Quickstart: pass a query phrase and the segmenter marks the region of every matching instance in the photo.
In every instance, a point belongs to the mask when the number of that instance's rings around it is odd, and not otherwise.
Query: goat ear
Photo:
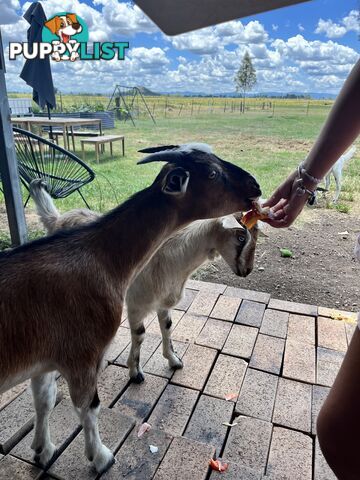
[[[143,153],[155,153],[167,150],[174,150],[179,148],[179,145],[166,145],[164,146],[151,147],[147,148],[138,150],[138,152]]]
[[[165,177],[163,181],[162,191],[166,194],[175,195],[183,195],[186,193],[190,177],[189,172],[184,169],[180,167],[178,167],[171,170]]]

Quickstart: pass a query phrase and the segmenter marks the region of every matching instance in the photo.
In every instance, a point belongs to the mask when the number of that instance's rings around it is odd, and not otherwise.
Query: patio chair
[[[77,191],[88,208],[90,208],[80,189],[85,185],[91,182],[95,178],[95,174],[93,170],[77,156],[52,142],[28,131],[13,126],[15,146],[18,163],[20,179],[24,186],[28,190],[31,181],[37,178],[42,178],[46,183],[48,188],[48,192],[54,199],[65,198],[75,191]],[[24,205],[26,205],[30,197],[29,195]]]

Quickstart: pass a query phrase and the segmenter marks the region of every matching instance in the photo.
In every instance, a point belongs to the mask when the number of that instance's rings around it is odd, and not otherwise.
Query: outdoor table
[[[63,132],[64,144],[64,148],[69,151],[69,128],[70,130],[70,134],[72,137],[73,150],[75,151],[74,133],[73,128],[74,126],[91,125],[98,125],[99,131],[102,136],[102,128],[101,119],[91,118],[80,118],[58,117],[52,117],[51,119],[44,117],[39,117],[34,116],[30,117],[12,117],[10,121],[14,124],[18,124],[23,125],[25,130],[32,131],[31,128],[33,126],[39,126],[60,127]]]

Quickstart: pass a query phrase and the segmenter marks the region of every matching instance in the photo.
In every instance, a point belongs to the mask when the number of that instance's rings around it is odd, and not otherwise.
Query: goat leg
[[[169,310],[159,310],[157,313],[161,331],[162,336],[163,350],[163,356],[167,359],[169,363],[169,367],[173,369],[179,369],[183,368],[183,363],[174,350],[171,338],[171,330],[172,322]]]
[[[93,464],[96,470],[99,474],[103,473],[109,469],[115,461],[114,455],[101,441],[98,428],[98,417],[100,410],[100,402],[96,387],[97,379],[95,373],[93,378],[89,378],[86,380],[77,378],[70,378],[68,382],[71,398],[84,430],[85,444],[85,455]]]
[[[138,384],[144,382],[144,376],[140,362],[140,356],[141,346],[144,340],[145,336],[145,329],[142,316],[136,316],[128,312],[128,317],[130,325],[131,333],[131,347],[127,363],[129,370],[129,375],[131,381]]]
[[[55,377],[55,372],[51,372],[31,378],[31,385],[35,410],[36,411],[35,430],[34,438],[31,447],[35,453],[34,460],[45,467],[53,457],[56,451],[55,445],[51,442],[49,426],[49,417],[55,405],[57,388]]]

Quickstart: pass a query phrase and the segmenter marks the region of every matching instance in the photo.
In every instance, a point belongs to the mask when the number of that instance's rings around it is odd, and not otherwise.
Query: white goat
[[[140,363],[140,351],[145,332],[144,319],[149,313],[157,311],[163,342],[163,355],[168,360],[170,368],[182,368],[182,362],[173,349],[171,338],[171,318],[170,311],[182,298],[185,283],[191,274],[205,262],[214,259],[219,253],[236,275],[244,277],[250,273],[253,267],[255,247],[259,230],[256,225],[250,232],[238,223],[242,214],[237,214],[216,219],[195,221],[168,239],[134,280],[127,291],[126,298],[129,322],[132,335],[132,344],[128,360],[129,374],[133,382],[140,383],[144,378]],[[40,180],[34,180],[30,187],[30,193],[35,202],[38,214],[47,231],[51,233],[59,229],[71,228],[77,224],[87,223],[100,215],[88,210],[72,210],[61,215],[56,208],[50,196],[45,190],[44,183]]]
[[[342,179],[342,171],[345,165],[354,155],[356,151],[356,147],[352,146],[349,150],[342,155],[339,158],[325,177],[325,190],[328,191],[330,186],[331,180],[331,173],[334,176],[336,185],[336,192],[332,202],[337,203],[341,191]]]

